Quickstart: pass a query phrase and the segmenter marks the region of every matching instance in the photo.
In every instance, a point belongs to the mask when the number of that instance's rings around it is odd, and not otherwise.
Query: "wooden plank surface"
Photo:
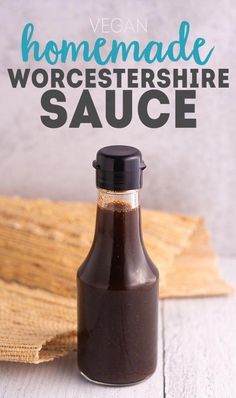
[[[84,380],[78,373],[75,354],[49,363],[37,365],[10,363],[0,363],[0,398],[7,398],[63,398],[142,398],[214,398],[236,398],[236,296],[220,298],[168,300],[162,301],[160,311],[164,319],[160,322],[159,343],[159,362],[158,371],[148,381],[132,387],[117,388],[97,386]],[[236,283],[236,259],[224,259],[221,263],[221,268],[225,276]]]
[[[236,295],[224,298],[222,297],[199,299],[195,299],[165,300],[163,305],[164,365],[164,374],[165,396],[169,398],[185,397],[190,398],[232,398],[236,397]],[[226,259],[220,263],[225,275],[232,281],[236,282],[236,261],[231,259]]]

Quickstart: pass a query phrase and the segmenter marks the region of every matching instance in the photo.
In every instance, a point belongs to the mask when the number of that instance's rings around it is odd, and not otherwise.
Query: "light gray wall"
[[[17,195],[28,197],[47,197],[55,199],[73,199],[93,201],[95,197],[94,174],[91,163],[99,147],[112,144],[128,144],[136,146],[141,149],[148,168],[145,172],[145,182],[143,192],[143,204],[147,207],[186,213],[203,215],[206,219],[218,251],[223,254],[236,254],[235,236],[236,232],[236,211],[235,207],[236,185],[235,83],[235,70],[236,62],[235,37],[236,4],[234,0],[211,1],[201,0],[163,0],[127,1],[123,0],[83,1],[70,0],[66,1],[30,1],[2,0],[0,10],[0,102],[0,194]],[[21,61],[20,46],[21,32],[25,23],[32,21],[35,25],[37,38],[43,43],[50,39],[59,40],[63,38],[78,41],[86,38],[94,42],[95,36],[89,24],[89,17],[147,17],[149,26],[147,34],[120,34],[114,38],[128,40],[138,38],[143,43],[152,39],[168,41],[176,39],[179,23],[185,19],[191,22],[192,32],[190,42],[196,36],[204,36],[209,44],[217,47],[207,67],[214,68],[230,67],[231,73],[231,88],[223,90],[215,89],[197,91],[196,111],[198,122],[197,129],[174,129],[174,113],[173,90],[168,90],[171,100],[171,119],[161,130],[148,130],[138,120],[135,107],[140,91],[136,91],[133,120],[129,127],[122,130],[111,129],[104,121],[104,91],[97,89],[93,91],[93,97],[104,124],[104,129],[93,129],[89,126],[84,126],[79,129],[69,129],[68,125],[58,130],[49,130],[42,125],[39,117],[42,112],[40,102],[41,95],[45,90],[35,89],[30,86],[24,89],[12,89],[6,72],[7,68],[25,67]],[[67,89],[63,90],[68,98],[67,109],[71,116],[79,97],[80,90]],[[40,67],[30,62],[30,68]],[[66,64],[66,69],[71,68],[73,64]],[[167,62],[165,67],[173,67]],[[184,67],[181,63],[176,67]],[[79,64],[73,66],[84,67]]]

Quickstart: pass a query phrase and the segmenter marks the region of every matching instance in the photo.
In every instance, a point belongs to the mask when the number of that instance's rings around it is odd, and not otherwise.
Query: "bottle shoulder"
[[[98,256],[94,257],[93,253],[89,253],[87,257],[80,267],[77,272],[77,278],[87,284],[96,287],[114,290],[122,290],[139,288],[151,285],[158,284],[159,280],[159,273],[157,268],[144,251],[143,255],[138,259],[134,257],[130,256],[125,259],[123,258],[120,262],[118,257],[115,261],[112,257],[106,256]]]

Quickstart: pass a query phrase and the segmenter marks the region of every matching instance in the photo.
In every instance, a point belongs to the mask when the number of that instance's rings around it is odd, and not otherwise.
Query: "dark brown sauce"
[[[78,271],[78,362],[80,370],[89,378],[95,381],[111,384],[126,384],[138,382],[149,376],[155,371],[157,358],[157,306],[158,272],[148,256],[143,245],[140,227],[139,208],[131,210],[125,203],[114,204],[105,209],[98,207],[95,237],[89,255]]]

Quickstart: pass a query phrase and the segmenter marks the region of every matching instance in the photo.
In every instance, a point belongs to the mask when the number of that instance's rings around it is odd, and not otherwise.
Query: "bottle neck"
[[[136,246],[142,243],[141,225],[140,218],[140,209],[139,190],[132,190],[119,192],[109,191],[101,189],[98,189],[97,204],[97,214],[95,238],[104,239],[115,247],[116,243],[120,247],[124,247],[136,245]]]
[[[117,192],[104,190],[105,189],[98,189],[97,200],[97,205],[102,209],[103,209],[120,212],[126,212],[134,209],[139,208],[140,203],[140,199],[139,190],[133,190]]]

